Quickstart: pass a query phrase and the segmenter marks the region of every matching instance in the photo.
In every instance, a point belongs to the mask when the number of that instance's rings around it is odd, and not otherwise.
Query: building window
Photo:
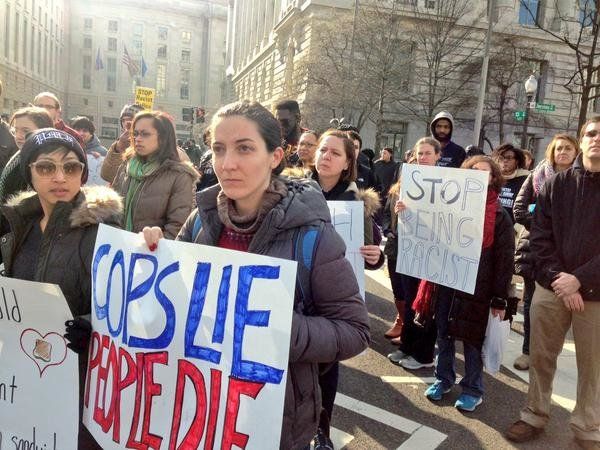
[[[189,70],[183,70],[181,73],[180,94],[180,99],[189,99],[189,95],[190,75],[191,71]]]
[[[19,56],[20,50],[19,41],[19,37],[20,29],[19,31],[20,19],[20,14],[16,12],[15,17],[15,23],[14,44],[14,55],[13,53],[14,62],[19,63]]]
[[[425,0],[425,7],[428,9],[435,9],[436,7],[436,1],[434,0]]]
[[[167,45],[163,44],[161,45],[159,45],[157,51],[157,57],[166,59],[167,57]]]
[[[116,139],[118,135],[117,128],[115,127],[104,127],[104,125],[101,129],[101,137],[107,138]]]
[[[137,55],[141,55],[143,46],[143,42],[141,40],[135,39],[133,40],[132,53],[132,54]]]
[[[92,37],[90,36],[84,36],[83,44],[83,48],[86,49],[92,49]]]
[[[109,57],[107,60],[107,91],[112,92],[116,92],[116,69],[117,67],[116,62],[116,58]]]
[[[117,125],[119,124],[119,120],[118,118],[103,116],[102,119],[103,125],[108,125],[106,124],[113,125]]]
[[[520,0],[519,19],[519,24],[531,26],[534,25],[538,17],[539,9],[539,0]]]
[[[91,89],[91,77],[90,73],[83,73],[83,78],[82,85],[83,89]]]
[[[109,37],[108,40],[108,51],[117,51],[117,39],[115,38]]]
[[[23,28],[23,37],[22,35],[23,43],[23,66],[26,66],[28,62],[27,53],[28,47],[27,43],[28,31],[28,21],[25,17],[24,19]]]
[[[191,51],[189,50],[182,50],[181,55],[181,62],[184,63],[190,63],[191,59]]]
[[[109,108],[113,108],[114,106],[114,101],[110,100],[107,101],[108,107]]]
[[[31,44],[30,47],[30,59],[29,64],[30,70],[34,71],[35,51],[35,30],[32,23],[30,39]]]
[[[585,27],[592,26],[597,13],[596,0],[579,0],[579,20],[580,24]]]
[[[108,25],[108,31],[114,33],[118,31],[118,21],[114,20],[109,20]]]
[[[90,101],[86,98],[83,98],[83,102],[84,106],[88,106],[89,102]]]
[[[142,36],[143,34],[143,25],[139,23],[135,23],[137,24],[133,24],[133,35],[136,36]]]
[[[163,41],[167,40],[168,36],[168,28],[166,27],[158,27],[158,36],[159,40],[163,40]]]
[[[192,33],[189,31],[182,31],[181,34],[181,40],[183,44],[187,44],[187,45],[191,44]]]
[[[5,58],[8,59],[10,50],[10,16],[10,5],[6,5],[5,27],[4,35],[5,39],[5,46],[4,50],[5,54]]]
[[[87,30],[91,30],[93,25],[93,21],[92,18],[84,18],[84,29]]]
[[[83,80],[82,85],[83,89],[91,89],[91,77],[92,59],[91,55],[83,55]]]
[[[157,72],[156,83],[156,93],[161,96],[165,96],[166,92],[166,64],[158,64],[156,67]]]

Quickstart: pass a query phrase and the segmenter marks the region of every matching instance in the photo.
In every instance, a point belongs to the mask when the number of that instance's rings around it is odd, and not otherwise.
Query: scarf
[[[144,182],[144,178],[154,173],[161,165],[159,161],[155,160],[148,160],[144,162],[136,155],[127,163],[127,174],[130,179],[125,198],[125,230],[129,231],[133,231],[133,208],[135,201],[140,189]]]
[[[498,192],[488,188],[485,210],[484,219],[483,242],[482,249],[486,249],[492,246],[494,241],[494,233],[496,217],[496,214],[498,206]]]
[[[546,160],[544,160],[534,169],[533,174],[533,183],[534,193],[537,198],[538,194],[545,181],[554,175],[555,171],[552,165]]]

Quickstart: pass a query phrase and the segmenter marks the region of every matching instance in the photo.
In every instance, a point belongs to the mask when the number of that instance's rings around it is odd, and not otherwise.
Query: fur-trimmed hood
[[[380,196],[375,190],[371,188],[363,189],[359,189],[355,182],[351,182],[345,192],[355,192],[356,200],[363,201],[364,205],[364,213],[366,217],[373,217],[380,208]]]

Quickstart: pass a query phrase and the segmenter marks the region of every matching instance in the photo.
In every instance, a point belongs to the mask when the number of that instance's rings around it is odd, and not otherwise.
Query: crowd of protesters
[[[530,373],[528,398],[520,417],[506,432],[507,438],[521,443],[539,436],[548,421],[553,376],[567,330],[572,326],[576,346],[578,374],[577,402],[570,421],[576,440],[584,448],[600,448],[600,282],[600,244],[593,234],[600,221],[600,116],[584,123],[578,140],[567,134],[556,134],[549,144],[543,161],[533,165],[531,153],[505,142],[488,155],[471,146],[465,150],[452,140],[455,123],[451,113],[439,112],[430,124],[431,135],[420,138],[405,158],[411,164],[488,171],[489,185],[486,199],[481,256],[473,295],[396,272],[398,253],[398,224],[407,208],[402,195],[401,164],[394,161],[394,148],[383,148],[378,159],[372,149],[363,149],[359,130],[347,124],[320,133],[303,128],[299,105],[293,99],[276,104],[274,114],[256,102],[242,101],[223,106],[214,115],[199,147],[194,141],[177,141],[173,120],[166,112],[144,111],[137,104],[124,105],[120,116],[121,134],[106,150],[95,134],[95,126],[88,117],[74,117],[68,126],[63,120],[60,100],[48,91],[34,97],[31,106],[15,110],[8,123],[0,122],[0,217],[1,255],[5,276],[59,284],[75,319],[66,325],[69,347],[80,354],[80,389],[84,384],[87,342],[90,332],[90,267],[98,224],[104,223],[143,235],[150,251],[154,251],[164,238],[290,259],[295,257],[293,237],[312,229],[320,230],[310,277],[298,276],[292,327],[281,449],[334,449],[329,430],[339,376],[339,362],[362,352],[370,342],[368,312],[341,240],[331,223],[327,200],[363,201],[364,205],[364,245],[360,250],[367,270],[378,270],[386,261],[396,312],[385,335],[396,348],[389,353],[388,360],[409,370],[434,368],[435,381],[423,394],[433,402],[441,400],[456,384],[456,341],[462,341],[465,367],[455,408],[474,412],[484,397],[482,348],[489,316],[511,321],[518,301],[513,274],[523,277],[524,336],[522,353],[513,365]],[[80,425],[79,449],[99,448],[87,430]],[[309,300],[298,295],[298,291],[311,293]],[[293,392],[305,393],[301,403]],[[303,306],[310,301],[311,314]]]

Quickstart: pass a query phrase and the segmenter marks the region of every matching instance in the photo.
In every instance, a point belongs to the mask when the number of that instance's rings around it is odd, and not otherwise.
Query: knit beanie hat
[[[143,110],[143,109],[140,105],[134,104],[126,104],[122,109],[120,115],[120,123],[122,128],[122,122],[125,117],[129,117],[132,118],[139,112]]]
[[[55,149],[59,147],[63,147],[75,153],[77,157],[84,165],[81,181],[83,185],[87,181],[88,175],[88,164],[86,155],[82,148],[75,138],[66,132],[52,128],[43,128],[35,131],[30,134],[20,151],[20,170],[23,177],[31,186],[31,173],[29,165],[36,160],[39,154],[46,150]]]

